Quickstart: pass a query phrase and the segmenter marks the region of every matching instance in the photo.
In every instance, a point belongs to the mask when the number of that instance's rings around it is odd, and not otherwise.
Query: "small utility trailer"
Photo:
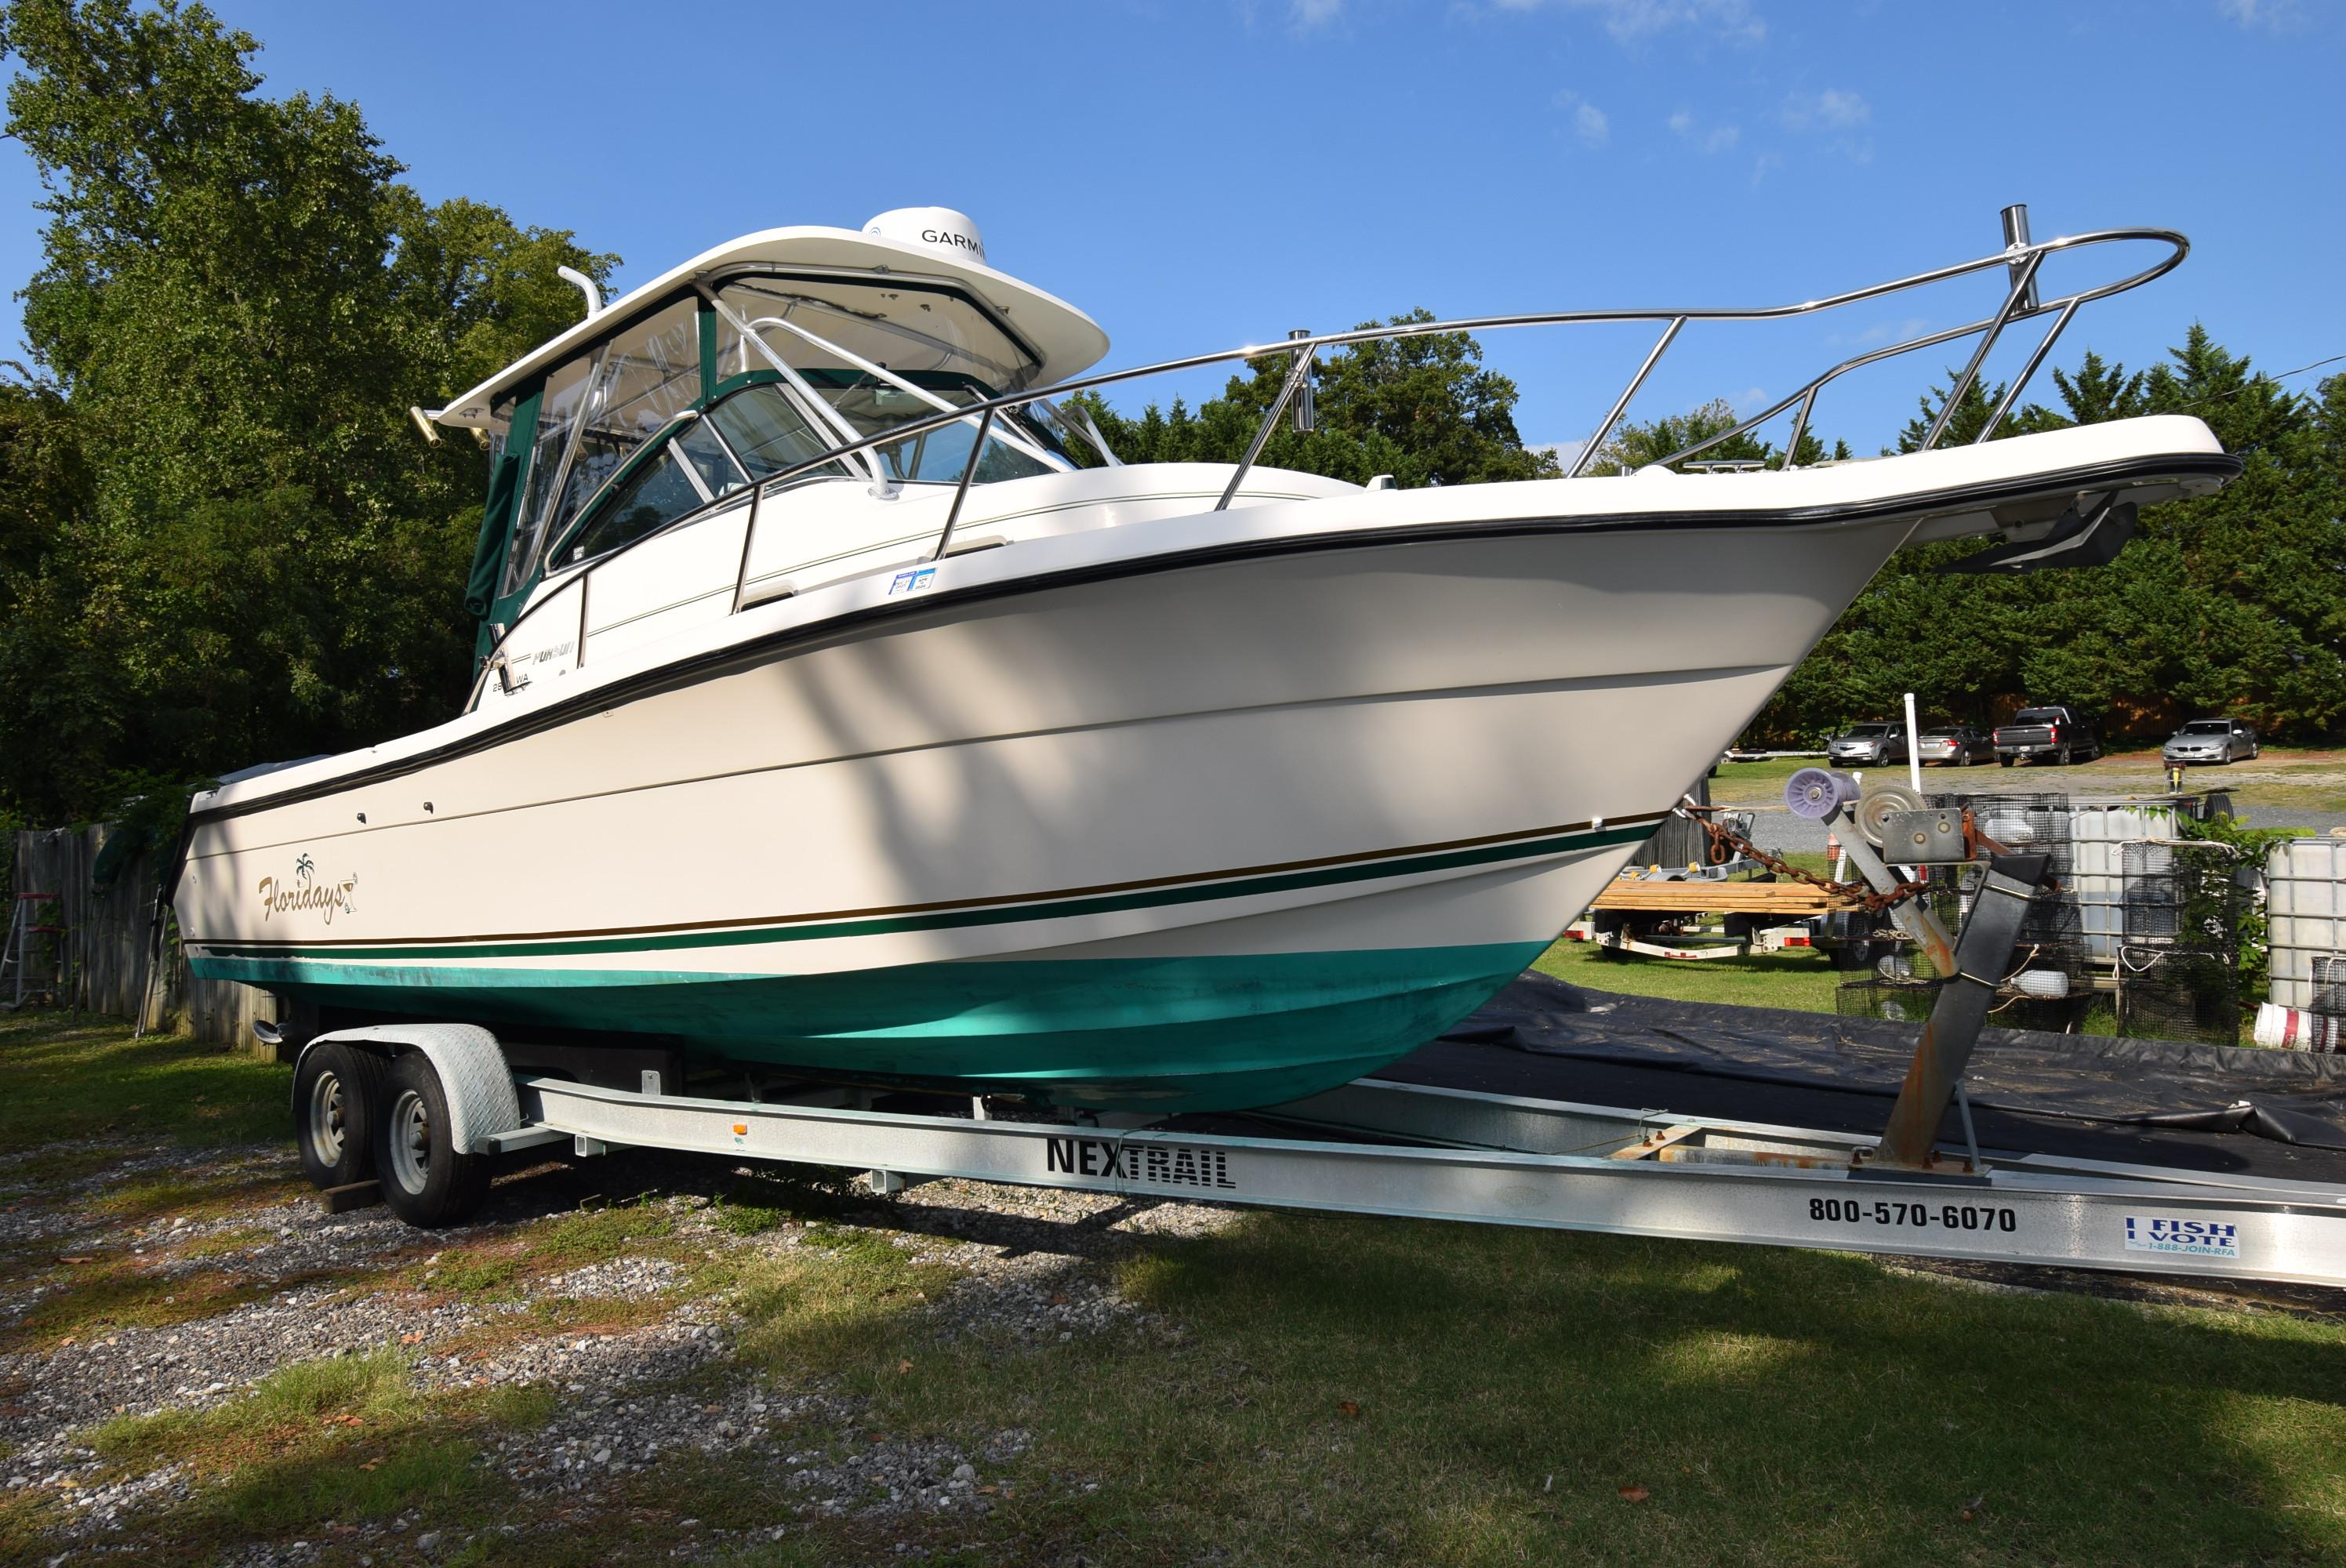
[[[1672,960],[1695,961],[1739,956],[1749,951],[1826,945],[1830,918],[1857,909],[1859,901],[1799,882],[1626,872],[1610,882],[1565,935],[1613,951]],[[1722,920],[1716,936],[1693,929],[1697,922],[1714,914]]]
[[[2139,1272],[2346,1285],[2346,1186],[1977,1148],[1960,1075],[2002,981],[2043,858],[1995,853],[1958,943],[1910,898],[1889,911],[1909,935],[1948,954],[1950,972],[1882,1134],[1863,1135],[1365,1078],[1315,1097],[1253,1113],[1161,1118],[1034,1111],[1006,1103],[831,1084],[752,1084],[724,1094],[686,1093],[674,1058],[643,1051],[632,1084],[613,1081],[614,1052],[597,1050],[599,1083],[559,1071],[564,1051],[505,1041],[471,1023],[392,1023],[336,1030],[298,1043],[293,1104],[305,1168],[332,1200],[380,1196],[403,1219],[426,1227],[457,1223],[475,1208],[498,1156],[540,1146],[586,1157],[631,1146],[863,1170],[876,1192],[947,1176],[1153,1197]],[[1806,769],[1787,791],[1803,813],[1844,820],[1906,863],[1953,863],[1979,848],[1973,826],[1887,791],[1858,807],[1847,778]],[[1866,842],[1851,857],[1884,892],[1900,885]],[[1961,1113],[1963,1147],[1942,1148],[1937,1133],[1951,1104]]]

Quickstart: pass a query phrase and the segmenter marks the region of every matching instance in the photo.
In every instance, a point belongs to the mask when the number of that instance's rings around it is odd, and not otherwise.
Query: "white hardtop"
[[[680,287],[760,264],[882,274],[906,281],[924,280],[957,285],[994,311],[1037,358],[1036,383],[1053,382],[1081,374],[1108,351],[1108,336],[1085,312],[1057,298],[966,256],[908,239],[828,227],[801,226],[764,229],[719,245],[640,286],[461,395],[433,418],[444,425],[491,428],[495,402],[514,386],[570,357],[618,326],[641,307],[674,295]]]

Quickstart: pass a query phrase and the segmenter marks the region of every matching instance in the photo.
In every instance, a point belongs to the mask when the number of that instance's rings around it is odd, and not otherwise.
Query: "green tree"
[[[1729,402],[1717,398],[1682,414],[1623,424],[1610,436],[1586,471],[1592,474],[1618,475],[1663,462],[1668,457],[1732,429],[1742,421]],[[1756,464],[1775,469],[1782,466],[1782,452],[1754,431],[1735,434],[1676,466],[1682,472],[1690,464]],[[1847,443],[1836,442],[1830,452],[1813,431],[1802,431],[1796,462],[1799,465],[1851,457]]]
[[[15,378],[0,381],[0,621],[14,613],[15,593],[55,547],[68,521],[87,511],[91,482],[76,426],[63,397],[53,385],[32,379],[20,366],[9,365]]]
[[[470,675],[461,590],[485,481],[485,454],[471,441],[423,442],[404,416],[410,404],[436,403],[578,318],[578,296],[553,274],[561,263],[606,278],[616,259],[585,253],[566,233],[521,228],[496,209],[461,199],[428,205],[405,186],[353,105],[327,97],[262,97],[252,37],[178,0],[13,0],[0,7],[0,45],[14,63],[6,127],[34,158],[45,188],[44,265],[25,290],[26,330],[40,376],[0,392],[1,668],[13,700],[0,707],[0,801],[49,819],[106,809],[107,781],[130,770],[195,777],[274,757],[346,748],[434,722],[455,710]]]
[[[2147,412],[2145,391],[2146,372],[2127,373],[2123,364],[2106,364],[2097,353],[2088,348],[2075,376],[2055,367],[2051,373],[2067,412],[2067,423],[2085,424],[2136,416]],[[2040,425],[2055,419],[2032,405],[2030,411]]]
[[[2346,400],[2330,382],[2312,400],[2291,394],[2222,348],[2197,323],[2166,362],[2133,373],[2088,351],[2075,372],[2055,372],[2059,409],[2027,404],[1997,431],[1997,438],[2160,412],[2199,416],[2245,464],[2241,477],[2217,495],[2146,508],[2136,537],[2109,566],[2010,578],[1941,575],[1936,568],[1984,545],[1972,540],[1915,547],[1893,557],[1766,708],[1754,728],[1756,738],[1812,739],[1850,721],[1893,712],[1902,691],[1915,690],[1934,716],[1993,724],[2026,701],[2066,701],[2101,710],[2112,734],[2147,739],[2199,713],[2244,717],[2278,739],[2332,737],[2346,720],[2346,587],[2336,564],[2346,557]],[[2002,391],[1992,386],[1966,395],[1942,442],[1974,439]],[[1902,436],[1901,449],[1917,447],[1946,394],[1935,388]]]
[[[1483,367],[1481,347],[1465,333],[1428,333],[1353,344],[1324,358],[1316,374],[1317,430],[1300,434],[1285,416],[1258,461],[1269,466],[1324,474],[1360,483],[1387,473],[1402,487],[1557,476],[1560,472],[1551,453],[1525,449],[1512,416],[1519,393],[1512,379]],[[1168,411],[1151,402],[1137,417],[1122,415],[1103,400],[1086,395],[1080,399],[1124,462],[1235,462],[1242,456],[1290,372],[1290,356],[1274,352],[1248,361],[1248,374],[1230,377],[1222,395],[1192,411],[1178,398]],[[1405,325],[1433,321],[1432,313],[1420,308],[1382,324]]]

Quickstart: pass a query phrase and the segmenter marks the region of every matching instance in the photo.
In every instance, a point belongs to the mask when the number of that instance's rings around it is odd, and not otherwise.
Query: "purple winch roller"
[[[1801,768],[1788,779],[1784,790],[1785,804],[1794,815],[1810,820],[1825,820],[1840,808],[1855,800],[1861,792],[1858,781],[1846,773],[1816,768]]]

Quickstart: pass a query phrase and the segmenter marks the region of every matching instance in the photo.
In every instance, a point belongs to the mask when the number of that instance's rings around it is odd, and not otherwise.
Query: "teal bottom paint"
[[[1331,1087],[1392,1062],[1439,1033],[1515,977],[1545,947],[1535,942],[1353,952],[1148,959],[947,962],[806,976],[433,967],[287,959],[193,958],[198,976],[249,983],[332,1008],[525,1030],[528,1026],[677,1037],[699,1051],[820,1074],[907,1080],[1096,1107],[1164,1111],[1234,1109],[1274,1104]]]

